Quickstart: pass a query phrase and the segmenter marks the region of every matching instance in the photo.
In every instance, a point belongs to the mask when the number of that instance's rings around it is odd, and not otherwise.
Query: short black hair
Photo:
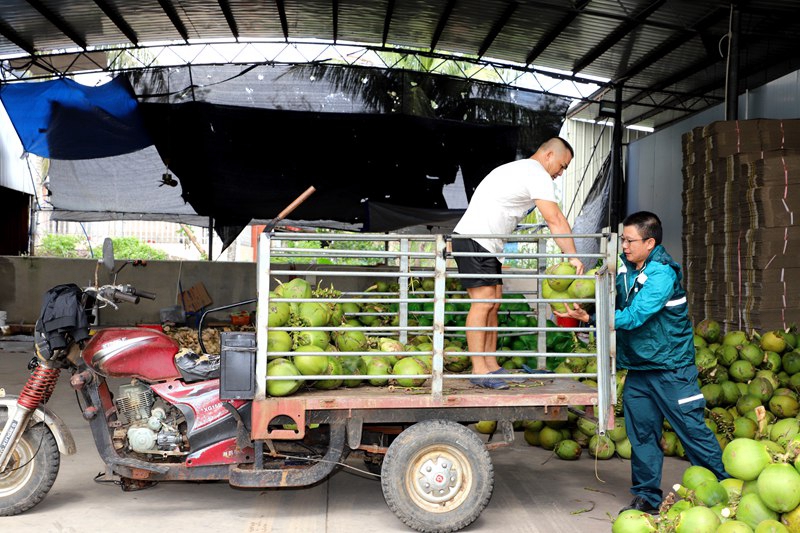
[[[640,211],[627,216],[623,221],[623,226],[635,226],[643,239],[653,238],[657,245],[661,244],[663,235],[661,222],[657,215],[651,212],[645,211]]]
[[[573,148],[568,141],[567,141],[563,138],[559,136],[554,138],[558,139],[562,143],[565,148],[569,151],[572,158],[574,158],[574,152]]]

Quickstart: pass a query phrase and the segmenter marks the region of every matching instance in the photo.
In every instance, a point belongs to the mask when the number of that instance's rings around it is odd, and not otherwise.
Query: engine
[[[114,444],[117,449],[127,449],[141,454],[172,455],[183,455],[187,453],[185,449],[185,440],[179,428],[182,418],[180,412],[174,409],[167,410],[159,406],[155,406],[155,396],[150,388],[136,379],[129,384],[120,386],[118,395],[115,402],[118,414],[119,425],[114,432]]]

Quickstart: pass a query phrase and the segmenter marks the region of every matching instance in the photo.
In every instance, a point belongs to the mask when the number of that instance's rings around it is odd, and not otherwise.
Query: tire
[[[6,471],[0,473],[0,516],[10,516],[22,513],[38,504],[50,490],[58,474],[60,463],[60,454],[54,436],[43,423],[26,429],[12,453]],[[4,427],[9,414],[3,410],[0,414],[0,428]]]
[[[491,498],[494,482],[493,466],[488,453],[479,437],[470,429],[456,422],[439,420],[428,420],[416,424],[402,432],[390,446],[383,461],[381,481],[384,497],[388,506],[403,523],[418,531],[426,533],[445,533],[458,531],[476,520]],[[429,490],[430,484],[439,489]]]

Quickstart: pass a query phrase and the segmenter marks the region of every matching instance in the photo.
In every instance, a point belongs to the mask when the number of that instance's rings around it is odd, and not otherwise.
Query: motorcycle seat
[[[220,378],[220,356],[217,354],[199,354],[187,349],[181,349],[175,356],[175,364],[185,382],[189,383],[194,382]]]

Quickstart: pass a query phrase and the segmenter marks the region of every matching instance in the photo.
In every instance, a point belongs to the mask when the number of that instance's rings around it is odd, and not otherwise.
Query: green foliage
[[[80,256],[78,249],[78,245],[85,243],[85,239],[79,236],[71,235],[48,234],[43,237],[38,248],[38,255],[42,256],[68,258],[76,258]]]
[[[316,229],[320,235],[320,240],[306,241],[286,241],[285,246],[289,248],[315,250],[327,249],[336,250],[354,250],[383,251],[385,245],[383,241],[347,240],[325,240],[325,234],[336,233],[325,229]],[[322,254],[314,257],[310,254],[305,256],[287,257],[272,257],[272,263],[310,263],[332,265],[376,265],[384,262],[386,258],[352,257],[327,257]]]
[[[168,257],[166,252],[156,249],[142,242],[138,239],[134,237],[123,237],[119,238],[112,238],[114,249],[114,255],[115,259],[134,259],[157,260],[166,260]]]

